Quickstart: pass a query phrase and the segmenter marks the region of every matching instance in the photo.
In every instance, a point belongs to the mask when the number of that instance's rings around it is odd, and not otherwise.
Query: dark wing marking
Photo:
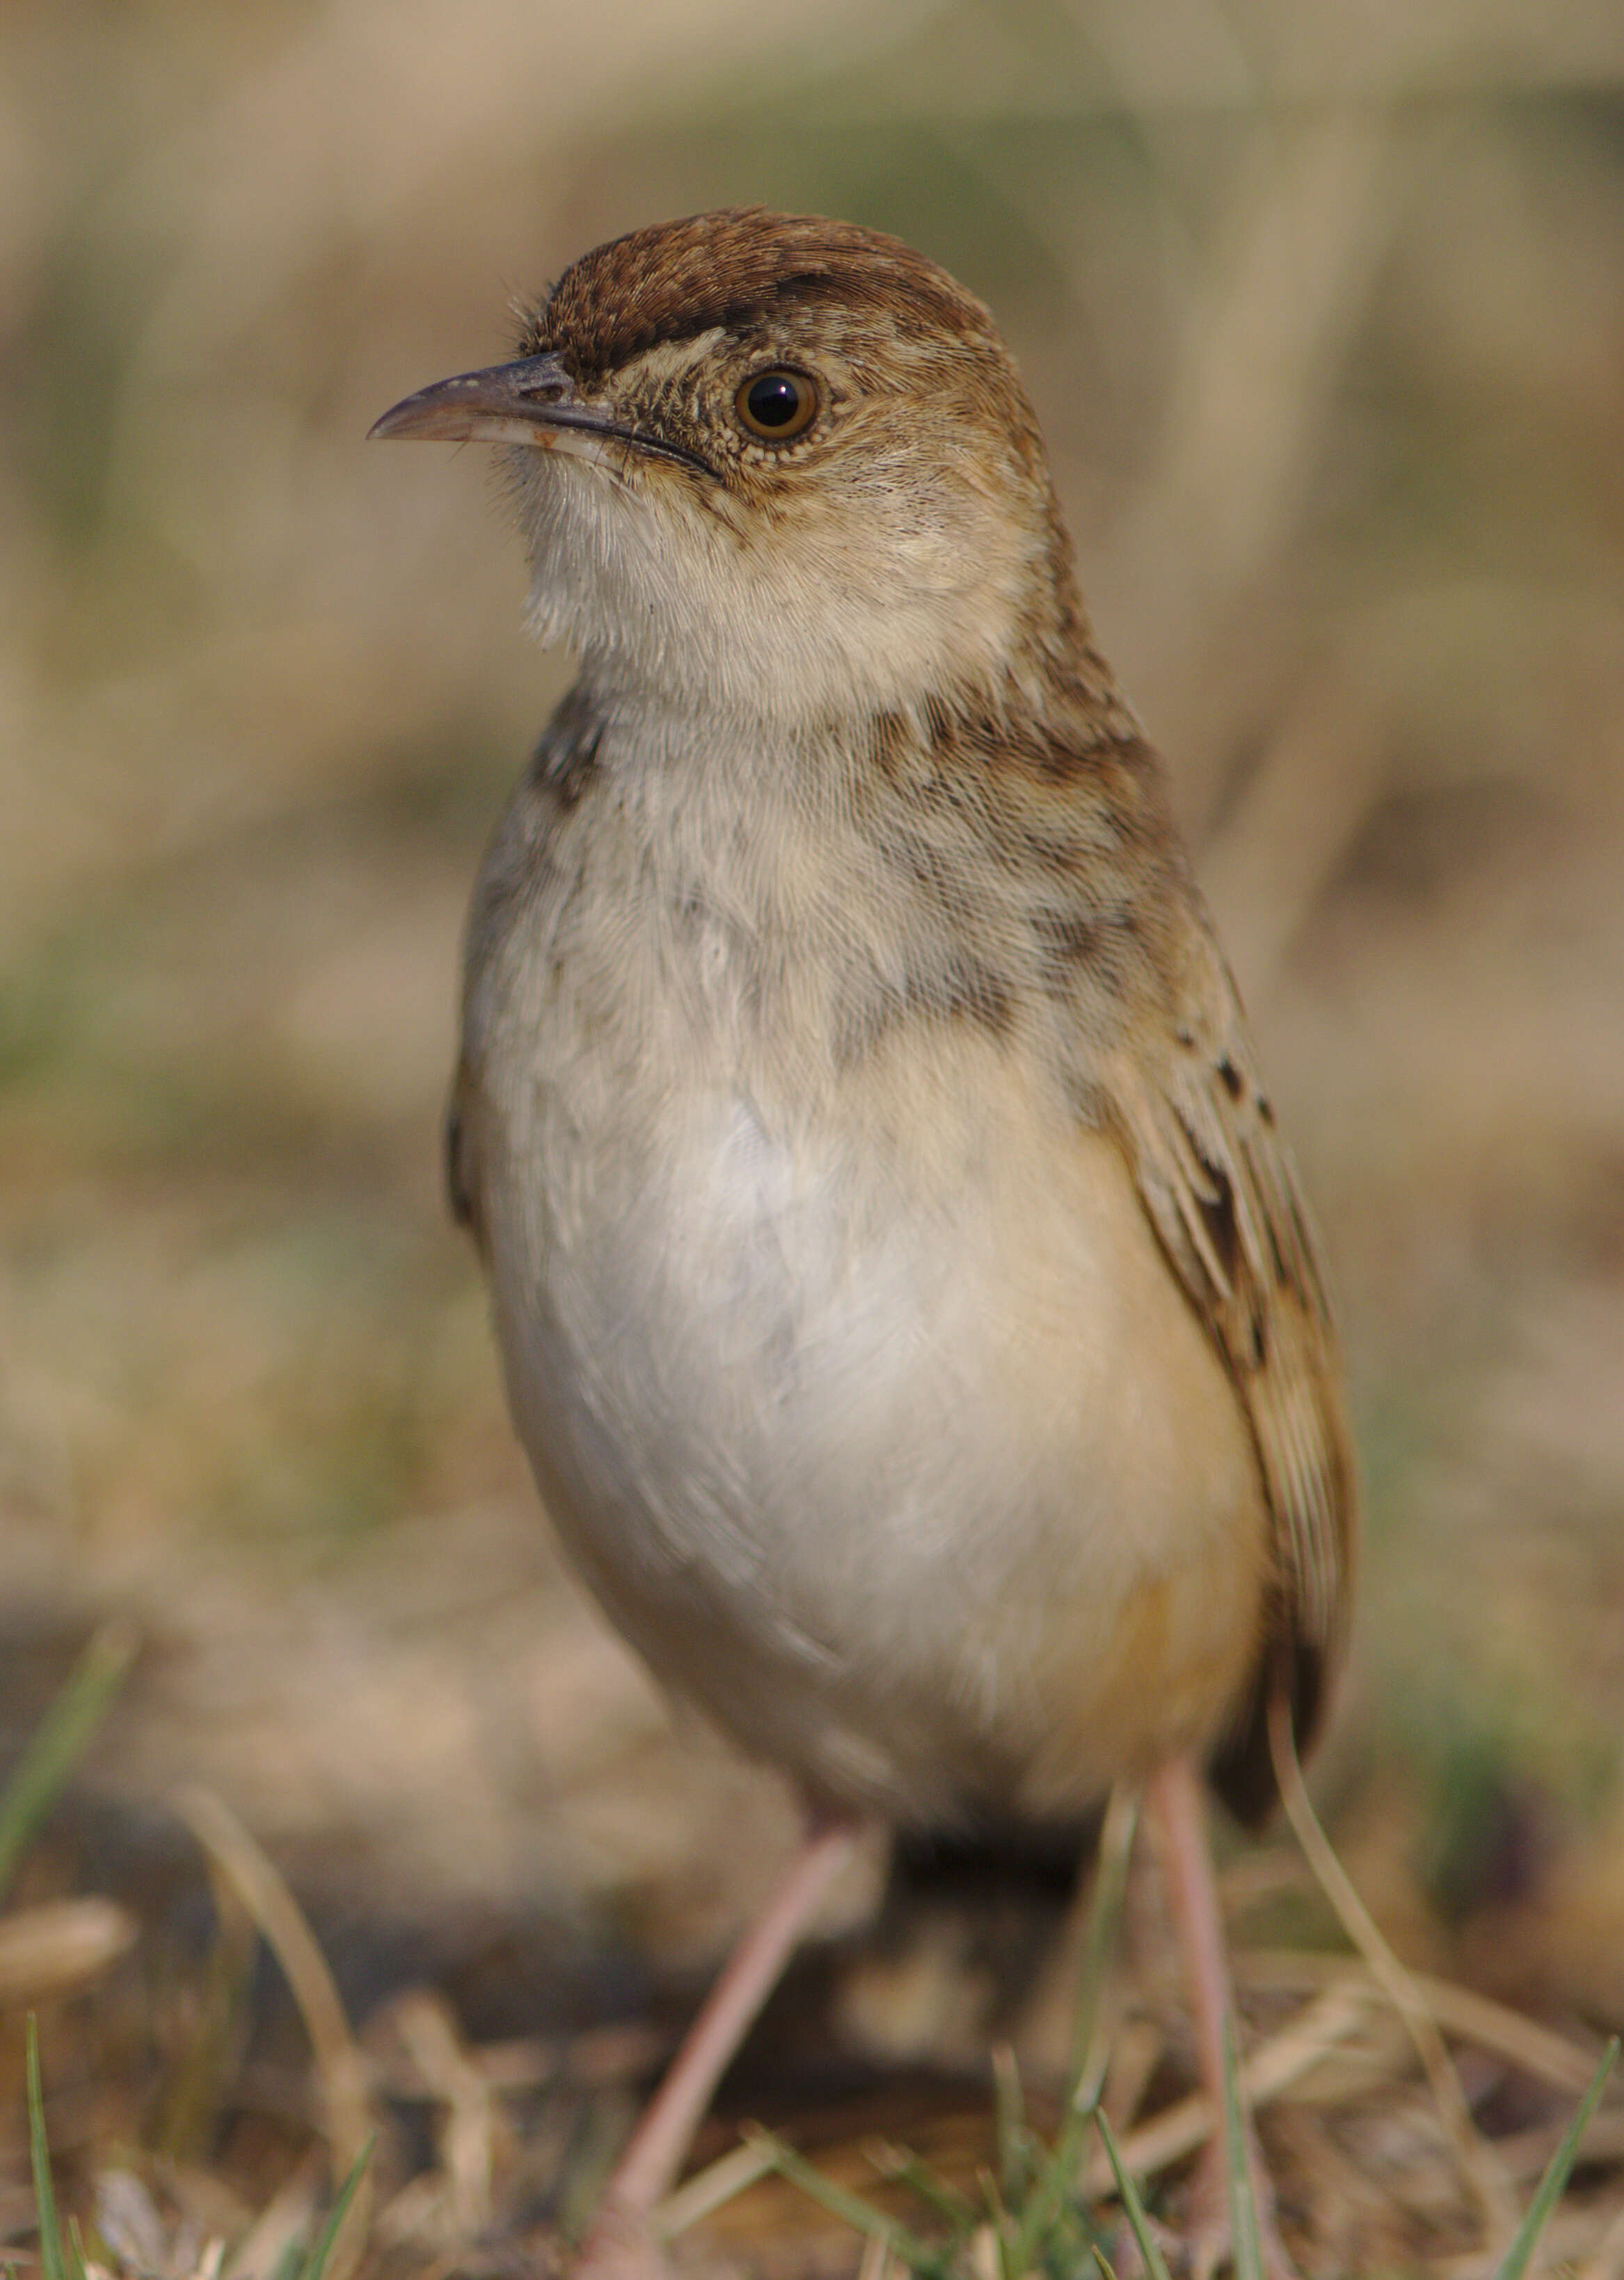
[[[1255,1692],[1212,1768],[1220,1792],[1247,1820],[1266,1814],[1275,1793],[1266,1729],[1268,1700],[1278,1685],[1288,1687],[1300,1748],[1311,1743],[1346,1629],[1358,1538],[1357,1489],[1339,1352],[1316,1244],[1288,1153],[1276,1136],[1236,991],[1204,912],[1195,911],[1164,1061],[1117,1057],[1107,1088],[1123,1129],[1142,1198],[1170,1261],[1222,1354],[1247,1412],[1272,1519],[1276,1558],[1275,1606]]]

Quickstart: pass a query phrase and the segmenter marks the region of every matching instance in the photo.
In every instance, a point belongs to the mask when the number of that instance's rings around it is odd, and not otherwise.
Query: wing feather
[[[1270,1638],[1253,1696],[1212,1768],[1220,1790],[1248,1819],[1267,1809],[1274,1791],[1266,1741],[1266,1705],[1275,1685],[1288,1686],[1301,1748],[1311,1743],[1347,1627],[1358,1542],[1357,1487],[1338,1345],[1315,1236],[1288,1152],[1277,1136],[1236,990],[1204,913],[1197,912],[1164,1058],[1118,1053],[1104,1089],[1119,1117],[1142,1198],[1168,1259],[1222,1355],[1247,1413],[1273,1525],[1276,1562]]]

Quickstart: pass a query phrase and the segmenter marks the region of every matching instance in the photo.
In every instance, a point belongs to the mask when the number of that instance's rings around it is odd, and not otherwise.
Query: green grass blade
[[[1074,2002],[1068,2102],[1073,2107],[1091,2108],[1097,2099],[1099,2084],[1089,2079],[1095,2062],[1102,1999],[1118,1936],[1139,1809],[1138,1791],[1119,1784],[1111,1793],[1100,1834],[1083,1952]]]
[[[1021,2207],[1020,2222],[1010,2247],[1008,2264],[1012,2272],[1021,2276],[1029,2272],[1059,2215],[1076,2174],[1081,2135],[1071,2127],[1074,2117],[1068,2115],[1053,2149]]]
[[[1028,2183],[1030,2167],[1024,2094],[1013,2051],[1007,2043],[1000,2043],[992,2051],[997,2164],[1001,2195],[1006,2206],[1013,2206],[1021,2199]]]
[[[969,2233],[980,2221],[980,2213],[969,2199],[910,2150],[884,2142],[866,2148],[867,2158],[883,2181],[903,2185],[957,2233]]]
[[[1544,2226],[1566,2189],[1583,2136],[1620,2053],[1620,2041],[1616,2036],[1608,2044],[1597,2070],[1545,2172],[1538,2190],[1503,2262],[1498,2266],[1494,2280],[1521,2280]]]
[[[34,2013],[28,2013],[26,2029],[26,2069],[31,2163],[39,2233],[42,2280],[69,2280],[50,2168],[38,2047],[37,2023]]]
[[[1264,2280],[1258,2212],[1248,2157],[1246,2133],[1241,2107],[1236,2056],[1231,2026],[1226,2020],[1224,2047],[1224,2121],[1232,2242],[1232,2265],[1235,2280]]]
[[[27,1845],[78,1764],[125,1678],[135,1651],[135,1636],[128,1625],[107,1625],[92,1637],[25,1750],[0,1798],[0,1895],[7,1889]]]
[[[346,2215],[357,2192],[372,2153],[376,2138],[369,2137],[338,2193],[321,2231],[299,2269],[299,2280],[321,2280]]]
[[[943,2261],[943,2252],[920,2240],[882,2211],[827,2178],[782,2139],[759,2128],[748,2128],[741,2133],[746,2143],[759,2149],[773,2168],[829,2213],[866,2238],[877,2238],[917,2273],[939,2271]]]
[[[1168,2268],[1149,2225],[1148,2216],[1135,2183],[1124,2166],[1114,2135],[1103,2111],[1097,2111],[1094,2117],[1130,2229],[1144,2266],[1148,2280],[1170,2280]]]
[[[1071,2072],[1066,2108],[1051,2153],[1032,2182],[1010,2253],[1014,2269],[1027,2270],[1053,2228],[1077,2174],[1081,2147],[1089,2120],[1095,2116],[1099,2084],[1093,2080],[1101,2000],[1118,1935],[1138,1812],[1138,1792],[1120,1783],[1111,1795],[1100,1837],[1082,1956],[1074,2007]]]

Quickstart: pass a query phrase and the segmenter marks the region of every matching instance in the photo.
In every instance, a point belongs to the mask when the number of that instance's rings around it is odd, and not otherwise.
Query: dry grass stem
[[[1508,2061],[1556,2088],[1581,2095],[1593,2079],[1597,2055],[1555,2030],[1474,1990],[1426,1973],[1409,1972],[1406,1976],[1437,2026]],[[1368,2000],[1391,2004],[1391,1995],[1367,1963],[1305,1951],[1240,1950],[1235,1958],[1236,1978],[1254,1988],[1302,1992],[1320,1986],[1362,1987]]]
[[[1368,2009],[1363,1996],[1335,1987],[1311,2002],[1288,2027],[1252,2051],[1240,2069],[1240,2084],[1247,2106],[1256,2113],[1283,2096],[1360,2028]],[[1207,2095],[1197,2092],[1179,2100],[1127,2134],[1119,2148],[1124,2167],[1137,2178],[1157,2175],[1198,2149],[1222,2121]],[[1086,2198],[1097,2198],[1112,2191],[1112,2173],[1103,2152],[1093,2153],[1085,2168],[1081,2189]]]
[[[1416,1983],[1394,1953],[1352,1885],[1323,1832],[1302,1778],[1286,1706],[1278,1696],[1271,1706],[1269,1727],[1272,1755],[1282,1803],[1291,1826],[1343,1927],[1408,2029],[1466,2179],[1474,2193],[1489,2240],[1509,2242],[1517,2231],[1520,2212],[1493,2152],[1477,2131],[1458,2074],[1443,2041],[1435,2018]]]
[[[486,2230],[493,2216],[493,2185],[499,2146],[506,2143],[507,2130],[490,2084],[466,2047],[455,2021],[444,1999],[427,1991],[416,1991],[395,2006],[395,2023],[431,2095],[446,2108],[439,2144],[452,2227],[458,2238],[470,2238]]]
[[[0,2009],[23,2010],[87,1987],[131,1950],[139,1930],[129,1910],[104,1898],[89,1897],[52,1902],[0,1916]]]
[[[1599,2239],[1592,2244],[1578,2270],[1577,2280],[1624,2280],[1624,2209],[1620,2209],[1606,2226]]]
[[[292,1991],[311,2042],[325,2115],[330,2178],[335,2188],[352,2172],[376,2133],[364,2058],[354,2039],[328,1966],[297,1902],[268,1857],[225,1805],[207,1791],[186,1789],[175,1799],[175,1810],[229,1882],[274,1954]],[[348,2280],[359,2259],[370,2224],[373,2194],[370,2176],[362,2176],[327,2266],[327,2280]]]

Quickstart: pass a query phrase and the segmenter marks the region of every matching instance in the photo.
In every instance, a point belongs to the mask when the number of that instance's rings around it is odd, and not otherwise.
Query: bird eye
[[[743,381],[735,398],[735,409],[743,426],[752,435],[769,443],[782,444],[800,436],[811,426],[819,408],[819,393],[812,381],[802,374],[775,367]]]

